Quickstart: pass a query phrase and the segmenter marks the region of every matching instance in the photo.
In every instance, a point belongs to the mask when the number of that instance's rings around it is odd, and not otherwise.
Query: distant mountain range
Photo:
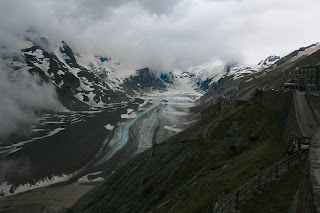
[[[38,74],[44,82],[50,82],[55,85],[59,99],[63,106],[70,110],[78,110],[87,109],[91,107],[103,107],[111,104],[123,102],[128,100],[132,97],[157,90],[165,90],[174,86],[177,80],[183,78],[188,78],[192,82],[192,86],[202,92],[206,93],[202,99],[203,102],[221,97],[247,97],[252,93],[252,89],[260,84],[252,85],[250,91],[245,88],[245,94],[239,95],[239,88],[247,82],[251,81],[252,74],[256,78],[262,73],[267,73],[271,71],[288,70],[295,66],[313,64],[312,54],[319,51],[319,44],[315,44],[307,47],[301,48],[284,57],[274,56],[270,56],[255,65],[241,65],[236,62],[230,62],[224,65],[210,64],[210,63],[199,66],[191,67],[187,70],[179,71],[175,70],[167,73],[162,73],[152,70],[147,67],[136,70],[124,70],[120,68],[120,60],[107,56],[99,56],[86,52],[74,52],[66,42],[55,43],[46,38],[27,32],[33,36],[26,36],[21,42],[22,44],[21,51],[11,54],[6,54],[6,47],[1,47],[1,53],[5,63],[16,71],[28,69],[30,73]]]

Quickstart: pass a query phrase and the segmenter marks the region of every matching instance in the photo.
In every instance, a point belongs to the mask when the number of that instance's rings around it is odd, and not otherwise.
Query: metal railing
[[[303,154],[307,153],[308,150],[302,150],[289,157],[282,160],[275,165],[267,169],[258,175],[247,183],[241,187],[228,199],[220,206],[217,212],[220,213],[225,212],[229,212],[233,210],[238,210],[239,205],[239,201],[246,197],[248,193],[252,192],[252,191],[256,190],[260,191],[261,190],[261,186],[267,181],[272,178],[277,178],[297,162],[301,160]]]

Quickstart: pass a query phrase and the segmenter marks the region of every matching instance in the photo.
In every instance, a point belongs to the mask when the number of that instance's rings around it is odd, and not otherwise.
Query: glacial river
[[[200,97],[200,94],[195,91],[189,90],[183,92],[182,90],[173,89],[165,92],[144,96],[139,98],[144,99],[145,103],[137,111],[129,110],[127,115],[122,116],[128,119],[116,127],[114,137],[109,145],[109,149],[107,153],[105,153],[98,163],[99,164],[108,160],[111,158],[129,142],[136,145],[136,151],[132,154],[133,156],[163,141],[185,129],[192,124],[193,120],[189,112],[190,107],[194,106],[194,101]]]

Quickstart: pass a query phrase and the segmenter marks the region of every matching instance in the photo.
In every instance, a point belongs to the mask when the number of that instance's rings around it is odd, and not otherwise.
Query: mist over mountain
[[[29,131],[30,124],[35,117],[34,112],[41,110],[58,110],[62,107],[58,100],[56,91],[53,85],[44,81],[37,75],[32,75],[26,69],[18,70],[14,70],[4,64],[3,59],[0,59],[0,91],[1,95],[0,104],[0,119],[1,123],[0,132],[0,136],[2,137],[14,132],[19,134],[19,131]]]
[[[79,52],[83,50],[98,55],[107,55],[121,59],[123,68],[138,69],[146,67],[164,72],[168,72],[173,69],[185,69],[191,66],[203,64],[213,59],[218,59],[226,62],[235,59],[248,64],[253,64],[262,59],[274,54],[285,55],[298,46],[306,46],[317,41],[319,30],[316,26],[316,19],[308,19],[313,14],[317,14],[316,10],[319,6],[319,2],[314,0],[306,4],[300,1],[270,1],[256,2],[251,0],[241,1],[233,0],[223,1],[205,0],[163,1],[155,3],[135,0],[110,1],[106,2],[98,0],[88,2],[84,1],[23,1],[1,1],[1,19],[0,23],[1,33],[0,43],[16,50],[18,45],[16,36],[30,29],[38,32],[54,41],[66,41],[74,51]],[[288,23],[294,23],[294,28]],[[296,16],[297,9],[300,15]],[[305,34],[304,30],[310,32]]]

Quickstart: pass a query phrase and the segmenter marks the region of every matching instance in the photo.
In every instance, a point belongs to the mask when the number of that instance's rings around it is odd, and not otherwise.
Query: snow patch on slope
[[[96,179],[89,180],[88,176],[94,176],[98,175],[102,173],[102,171],[98,172],[91,173],[82,177],[78,179],[78,182],[83,184],[88,183],[100,182],[104,180],[104,178],[100,177],[94,178]]]
[[[106,124],[108,125],[104,126],[107,130],[111,130],[110,131],[114,129],[115,126],[114,126],[110,124]]]
[[[121,118],[128,119],[134,118],[137,117],[137,114],[133,112],[135,111],[132,109],[127,109],[127,114],[123,114],[122,113]]]
[[[46,178],[37,182],[34,184],[30,184],[28,183],[23,185],[19,185],[19,186],[15,188],[14,193],[11,193],[10,190],[12,186],[13,185],[6,183],[8,182],[3,183],[0,187],[2,193],[4,193],[4,197],[10,196],[14,194],[18,194],[24,192],[32,190],[39,188],[45,187],[53,184],[68,181],[71,177],[72,179],[72,175],[67,175],[63,174],[60,176],[54,176],[50,178]]]
[[[184,130],[173,127],[168,126],[164,126],[165,129],[171,131],[178,133],[182,131]]]
[[[114,90],[121,91],[121,85],[125,79],[132,75],[134,75],[136,71],[133,69],[131,70],[127,69],[123,69],[119,67],[119,60],[118,60],[111,58],[105,57],[105,58],[88,53],[81,52],[75,54],[75,57],[79,65],[83,66],[83,67],[101,77],[107,84],[110,88]]]

